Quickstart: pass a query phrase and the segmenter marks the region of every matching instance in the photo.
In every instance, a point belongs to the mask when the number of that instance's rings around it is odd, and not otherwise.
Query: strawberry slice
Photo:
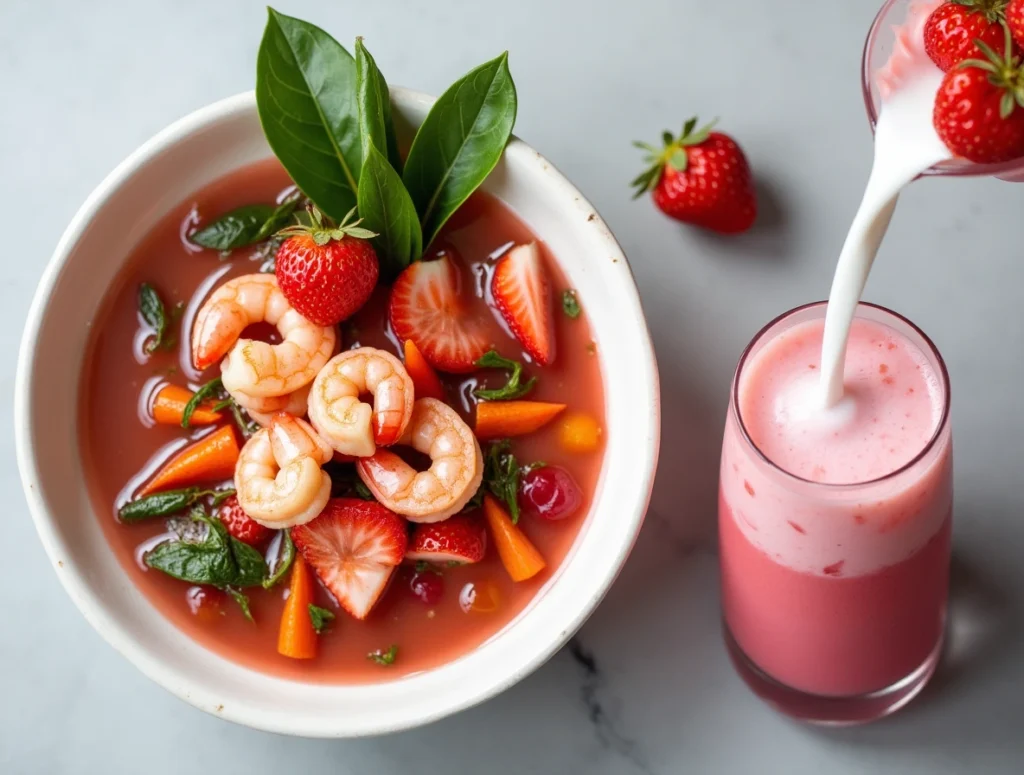
[[[401,518],[377,502],[346,498],[330,499],[319,516],[304,525],[292,528],[291,535],[296,547],[324,585],[348,613],[360,620],[366,617],[383,593],[395,568],[403,559],[407,545],[406,525]]]
[[[433,563],[453,563],[466,564],[479,562],[484,558],[486,547],[486,531],[483,522],[478,518],[463,514],[459,514],[441,522],[417,525],[412,536],[406,558],[413,561],[425,561]]]
[[[403,342],[411,339],[428,362],[438,370],[453,373],[468,373],[475,368],[474,363],[488,350],[487,336],[481,325],[473,319],[460,296],[460,283],[459,270],[450,256],[445,252],[439,259],[414,263],[403,271],[392,287],[390,303],[390,321],[395,334]]]
[[[548,365],[553,361],[555,350],[551,288],[536,242],[514,247],[496,266],[492,282],[492,294],[496,305],[512,332],[535,361],[541,365]]]

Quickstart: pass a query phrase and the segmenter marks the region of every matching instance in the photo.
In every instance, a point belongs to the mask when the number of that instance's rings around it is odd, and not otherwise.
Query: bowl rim
[[[16,455],[23,491],[39,537],[63,587],[80,612],[105,641],[155,683],[186,702],[217,717],[265,731],[312,737],[348,737],[388,733],[423,725],[481,703],[517,683],[551,658],[573,635],[597,607],[620,572],[640,532],[651,496],[660,448],[660,390],[656,356],[631,269],[620,246],[600,215],[576,187],[547,159],[513,134],[504,154],[509,164],[535,165],[544,170],[545,184],[554,188],[558,197],[588,210],[594,216],[587,219],[613,261],[620,283],[615,296],[632,310],[636,337],[641,345],[642,372],[630,375],[650,400],[636,402],[631,422],[641,427],[648,444],[634,452],[642,465],[643,477],[630,488],[635,494],[632,513],[619,516],[628,527],[602,575],[591,583],[567,620],[561,622],[555,636],[535,649],[514,669],[474,681],[474,690],[462,692],[453,702],[441,703],[430,713],[398,718],[372,727],[338,728],[325,725],[309,731],[236,701],[214,710],[195,677],[176,675],[113,619],[102,600],[94,596],[73,562],[60,562],[73,554],[62,538],[40,488],[40,474],[33,445],[31,395],[36,347],[50,302],[68,258],[87,227],[117,191],[151,159],[204,128],[256,110],[254,91],[248,91],[208,104],[171,123],[135,149],[94,188],[69,222],[43,271],[31,303],[19,347],[14,392],[14,422]],[[397,103],[429,107],[436,98],[417,91],[392,85],[390,98]],[[263,678],[279,680],[276,676],[254,671]]]

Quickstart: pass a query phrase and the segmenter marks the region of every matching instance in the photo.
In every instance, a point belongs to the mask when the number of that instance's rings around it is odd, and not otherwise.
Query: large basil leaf
[[[377,234],[372,240],[382,266],[382,271],[386,277],[394,278],[410,263],[419,258],[422,251],[422,236],[416,209],[398,174],[376,146],[370,145],[367,150],[358,188],[358,208],[363,226]]]
[[[223,251],[239,248],[259,241],[262,228],[275,212],[275,207],[271,205],[257,204],[240,207],[223,215],[190,236],[190,241],[203,247]]]
[[[361,161],[356,65],[351,55],[328,34],[316,26],[271,10],[257,58],[256,100],[259,116],[268,143],[298,187],[326,214],[339,220],[356,205],[356,193]]]
[[[402,163],[397,144],[392,118],[388,86],[375,61],[364,45],[361,38],[357,38],[355,46],[355,55],[357,75],[360,129],[364,166],[369,146],[373,146],[386,156],[394,169],[401,173]]]
[[[233,583],[240,587],[244,587],[261,585],[268,573],[267,566],[262,554],[251,546],[231,536],[230,541],[231,552],[237,565],[238,571]]]
[[[147,566],[161,571],[177,579],[196,584],[208,584],[223,588],[231,586],[243,587],[260,585],[268,573],[263,556],[258,551],[230,536],[220,520],[206,516],[200,509],[192,514],[192,524],[198,526],[205,523],[206,529],[201,539],[195,540],[190,537],[192,530],[178,529],[179,539],[162,542],[144,557]]]
[[[403,178],[420,216],[424,244],[429,245],[445,222],[483,181],[499,161],[513,127],[517,108],[517,97],[505,54],[474,69],[453,84],[436,102],[417,132],[407,158]]]

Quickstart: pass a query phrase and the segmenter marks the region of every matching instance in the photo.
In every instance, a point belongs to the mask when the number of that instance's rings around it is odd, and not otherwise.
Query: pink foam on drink
[[[857,319],[851,328],[844,370],[844,397],[835,407],[820,408],[819,375],[823,320],[807,321],[783,333],[762,349],[746,367],[740,386],[740,412],[752,441],[774,464],[802,478],[836,485],[871,481],[902,467],[923,449],[934,432],[942,413],[941,387],[924,354],[885,325]]]

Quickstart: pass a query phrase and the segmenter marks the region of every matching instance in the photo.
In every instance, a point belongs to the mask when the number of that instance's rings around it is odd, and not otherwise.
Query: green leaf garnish
[[[285,529],[278,532],[280,542],[275,563],[271,568],[268,577],[261,582],[264,589],[270,589],[281,581],[293,564],[296,553],[294,543],[290,535],[290,530]],[[273,543],[269,549],[273,552]]]
[[[397,645],[391,645],[389,649],[385,651],[380,649],[370,652],[367,656],[368,659],[380,665],[387,666],[393,664],[397,656],[398,650]]]
[[[253,244],[265,238],[260,236],[264,226],[275,214],[276,209],[273,205],[257,204],[240,207],[221,216],[190,236],[188,240],[200,246],[221,251],[227,251]]]
[[[395,277],[408,265],[419,258],[422,252],[422,233],[415,206],[399,175],[376,147],[370,146],[367,150],[358,188],[358,209],[367,227],[377,233],[373,243],[386,276]]]
[[[571,319],[577,319],[581,313],[581,308],[578,301],[576,291],[572,289],[568,289],[563,292],[562,299],[562,306],[564,314]]]
[[[301,191],[324,212],[337,219],[356,206],[357,183],[362,163],[356,64],[352,56],[333,38],[319,27],[270,9],[267,24],[260,46],[257,59],[256,99],[258,113],[268,144]]]
[[[505,358],[492,349],[486,353],[475,362],[476,367],[483,368],[503,369],[510,372],[506,385],[501,388],[495,389],[478,388],[473,391],[474,395],[479,398],[487,401],[510,400],[519,399],[530,393],[537,381],[537,377],[531,377],[526,383],[521,383],[523,367],[521,363]]]
[[[255,623],[254,619],[251,612],[249,598],[242,592],[231,587],[227,587],[226,591],[239,606],[245,618],[250,622]]]
[[[144,562],[149,567],[161,571],[174,578],[194,584],[209,584],[224,589],[231,586],[243,587],[260,585],[267,574],[265,562],[259,552],[229,535],[220,520],[208,517],[200,510],[193,510],[192,523],[203,523],[206,527],[205,534],[200,541],[181,539],[164,541],[144,556]]]
[[[217,377],[201,386],[186,404],[182,413],[181,427],[186,429],[190,427],[191,417],[198,406],[204,401],[210,398],[216,397],[222,394],[224,390],[221,378]],[[225,402],[221,402],[217,407],[222,407]]]
[[[198,487],[190,487],[181,489],[171,490],[156,493],[127,503],[120,508],[118,512],[119,519],[124,522],[135,522],[154,517],[168,516],[184,510],[192,505],[204,495],[213,493],[209,491],[204,491]]]
[[[147,283],[142,283],[139,288],[138,299],[138,306],[140,314],[145,323],[153,330],[153,336],[145,345],[145,351],[150,354],[169,343],[165,339],[168,322],[164,304],[156,290]]]
[[[400,173],[402,169],[402,161],[399,153],[393,124],[388,86],[375,61],[366,48],[361,38],[356,38],[355,55],[359,112],[359,124],[364,165],[370,147],[374,147],[387,158],[394,170]]]
[[[335,619],[335,615],[332,611],[320,607],[310,603],[308,607],[309,616],[314,630],[318,635],[322,633],[329,623]]]
[[[515,456],[510,452],[511,440],[503,439],[493,442],[489,447],[486,455],[483,485],[492,495],[506,505],[513,524],[517,523],[520,515],[518,495],[521,471]]]
[[[434,104],[416,134],[406,161],[403,179],[420,217],[424,244],[428,246],[448,219],[484,180],[497,164],[509,138],[515,121],[517,105],[516,91],[508,67],[508,55],[506,51],[498,57],[474,69],[451,85]]]
[[[260,242],[272,239],[277,232],[294,222],[294,214],[303,198],[297,194],[290,197],[276,207],[260,228],[255,237],[254,242]]]

